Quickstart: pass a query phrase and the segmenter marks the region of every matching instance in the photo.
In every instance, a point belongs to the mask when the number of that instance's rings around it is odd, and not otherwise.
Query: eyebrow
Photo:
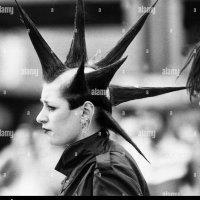
[[[49,102],[45,100],[44,99],[44,103],[49,104]],[[43,100],[41,98],[40,101],[41,102],[43,103]]]

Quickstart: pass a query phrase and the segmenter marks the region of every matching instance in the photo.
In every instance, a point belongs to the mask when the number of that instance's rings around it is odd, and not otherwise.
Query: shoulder
[[[99,187],[105,189],[105,191],[109,191],[110,195],[114,194],[121,195],[143,195],[147,186],[145,181],[135,161],[129,153],[119,144],[111,140],[109,140],[106,151],[103,153],[96,156],[96,164],[94,172],[94,187],[95,187],[94,191],[98,192]]]
[[[107,147],[106,147],[104,152],[96,156],[96,163],[97,167],[102,168],[112,168],[116,166],[116,164],[119,168],[119,166],[123,168],[130,169],[130,172],[135,172],[139,174],[141,174],[141,173],[137,164],[133,157],[130,154],[123,146],[116,142],[112,140],[109,140],[107,143]]]

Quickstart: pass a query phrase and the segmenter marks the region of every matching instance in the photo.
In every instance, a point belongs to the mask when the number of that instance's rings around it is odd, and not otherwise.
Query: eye
[[[47,107],[49,111],[54,111],[56,108],[52,106],[50,106],[48,105]]]

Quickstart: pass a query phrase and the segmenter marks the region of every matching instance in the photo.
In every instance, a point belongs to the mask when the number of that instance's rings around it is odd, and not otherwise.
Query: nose
[[[43,124],[48,122],[48,118],[45,114],[43,108],[38,115],[36,119],[37,122]]]

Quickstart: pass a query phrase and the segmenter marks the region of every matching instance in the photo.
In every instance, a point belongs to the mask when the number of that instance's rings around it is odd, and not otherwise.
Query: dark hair
[[[107,111],[110,113],[112,113],[112,107],[110,101],[107,99],[108,98],[102,95],[101,96],[87,95],[89,94],[83,95],[84,96],[78,94],[76,95],[68,95],[65,93],[64,92],[63,97],[69,102],[70,110],[76,109],[84,104],[84,102],[89,101],[93,103],[95,107],[98,107]]]
[[[102,113],[102,109],[107,111],[110,113],[112,113],[112,106],[110,102],[107,97],[106,97],[102,95],[101,96],[87,95],[82,96],[80,95],[67,95],[66,93],[62,93],[63,97],[68,101],[69,105],[69,109],[72,110],[73,110],[81,106],[87,101],[89,101],[94,104],[95,107],[97,112],[94,119],[97,124],[101,127],[104,128],[109,129],[106,124],[105,121],[106,121],[104,116]],[[64,94],[66,95],[63,95]]]

